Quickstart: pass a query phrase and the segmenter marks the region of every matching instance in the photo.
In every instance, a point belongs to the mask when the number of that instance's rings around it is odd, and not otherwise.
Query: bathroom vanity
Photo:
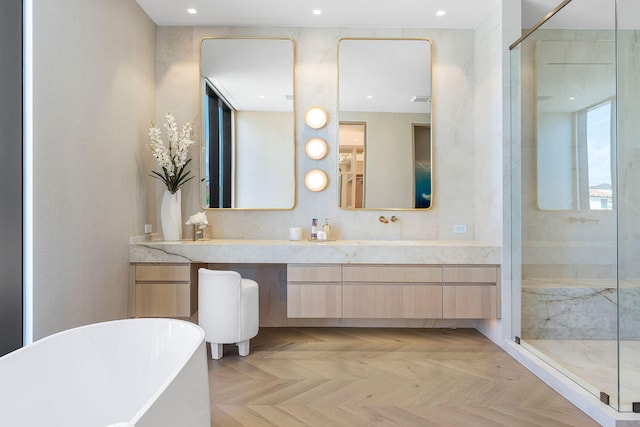
[[[287,264],[287,317],[313,318],[332,318],[413,319],[418,318],[435,319],[500,318],[498,298],[500,290],[499,267],[494,265],[387,265],[347,264],[328,265],[306,264]]]
[[[188,317],[197,310],[197,267],[240,270],[244,276],[251,274],[260,285],[261,326],[368,324],[368,320],[397,322],[389,325],[409,326],[418,319],[483,319],[500,317],[500,246],[480,243],[455,241],[392,241],[352,240],[321,242],[274,240],[212,240],[175,242],[149,241],[131,243],[130,253],[135,293],[135,317],[154,316]]]

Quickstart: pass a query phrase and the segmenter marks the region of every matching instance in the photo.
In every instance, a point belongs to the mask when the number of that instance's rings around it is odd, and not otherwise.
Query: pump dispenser
[[[330,239],[331,235],[331,226],[328,222],[329,220],[330,219],[326,218],[323,225],[323,232],[325,233],[326,237],[326,239]]]
[[[311,240],[317,240],[318,236],[317,234],[318,232],[318,220],[317,218],[313,218],[312,220],[311,235]]]

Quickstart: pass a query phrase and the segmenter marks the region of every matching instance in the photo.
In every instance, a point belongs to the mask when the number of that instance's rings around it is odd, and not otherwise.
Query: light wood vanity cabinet
[[[342,269],[343,317],[348,318],[438,318],[442,317],[442,271],[441,267],[421,266],[404,266],[400,265],[386,266],[344,265]]]
[[[304,264],[302,265],[287,265],[287,316],[291,318],[301,317],[310,318],[342,318],[341,265],[320,265]]]
[[[356,264],[324,265],[290,264],[287,269],[287,317],[324,318],[332,317],[377,319],[382,318],[424,318],[435,319],[496,318],[500,316],[499,292],[500,288],[499,266],[438,265],[360,265]]]
[[[135,282],[135,317],[190,317],[197,309],[197,278],[192,276],[191,264],[135,264],[134,268]]]
[[[499,318],[498,301],[500,279],[497,267],[473,266],[443,266],[443,318],[449,319],[462,318]]]

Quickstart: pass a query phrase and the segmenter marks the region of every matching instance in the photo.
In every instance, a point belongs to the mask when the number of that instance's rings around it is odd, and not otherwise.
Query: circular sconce
[[[308,109],[305,114],[305,123],[310,127],[314,129],[319,129],[323,127],[327,124],[328,120],[328,113],[321,107],[315,106]]]
[[[305,186],[311,191],[317,192],[322,191],[325,189],[328,183],[328,178],[325,172],[321,170],[317,169],[313,169],[308,172],[305,177]]]
[[[316,160],[320,160],[324,158],[327,154],[328,150],[328,146],[325,140],[318,138],[311,138],[306,142],[305,147],[305,154],[312,159]]]

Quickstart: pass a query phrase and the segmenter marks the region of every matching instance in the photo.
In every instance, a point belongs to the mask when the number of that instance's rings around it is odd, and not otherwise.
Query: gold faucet
[[[378,218],[379,222],[386,224],[390,221],[393,223],[397,222],[398,220],[398,218],[394,215],[395,216],[391,216],[388,220],[385,216],[381,216]]]

